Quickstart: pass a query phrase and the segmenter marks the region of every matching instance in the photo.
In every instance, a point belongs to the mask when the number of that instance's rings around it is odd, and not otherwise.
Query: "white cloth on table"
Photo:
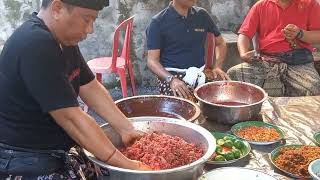
[[[182,80],[186,83],[193,88],[194,88],[201,85],[205,83],[205,79],[206,79],[205,75],[203,72],[205,66],[203,66],[199,68],[195,67],[190,67],[187,69],[172,68],[168,67],[164,68],[168,71],[171,71],[179,73],[184,73],[186,74],[183,78]]]

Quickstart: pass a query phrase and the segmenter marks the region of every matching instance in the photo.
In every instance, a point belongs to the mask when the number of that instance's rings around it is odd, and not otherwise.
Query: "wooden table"
[[[267,100],[263,105],[261,112],[263,121],[277,125],[284,130],[286,136],[286,140],[280,143],[274,144],[275,145],[259,146],[251,145],[252,150],[248,157],[241,160],[235,163],[227,165],[226,166],[244,167],[261,171],[269,174],[281,180],[292,179],[273,167],[269,160],[269,155],[272,150],[279,146],[286,144],[296,144],[315,145],[313,141],[313,133],[320,131],[320,95],[315,97],[292,97],[270,98],[274,103],[273,107]],[[219,124],[202,119],[196,122],[210,131],[218,131],[230,133],[231,126]],[[215,168],[224,167],[220,165],[206,165],[205,170],[209,171]]]

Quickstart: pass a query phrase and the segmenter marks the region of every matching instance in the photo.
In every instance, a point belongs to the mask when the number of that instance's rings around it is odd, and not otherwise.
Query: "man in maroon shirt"
[[[264,88],[270,96],[295,96],[320,95],[320,77],[314,67],[311,44],[320,42],[320,36],[320,6],[316,0],[260,0],[252,7],[244,21],[239,31],[238,47],[241,59],[245,62],[229,69],[228,74],[232,80],[236,80],[249,82],[260,86]],[[254,43],[255,50],[250,50],[250,42],[253,37],[257,37]]]

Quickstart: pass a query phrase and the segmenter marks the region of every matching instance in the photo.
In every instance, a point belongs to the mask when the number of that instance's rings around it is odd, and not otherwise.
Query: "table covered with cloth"
[[[261,119],[265,122],[274,124],[280,127],[285,133],[286,140],[277,144],[260,146],[255,145],[251,145],[252,149],[249,155],[245,158],[232,164],[222,166],[220,165],[206,165],[204,170],[209,171],[216,168],[223,167],[243,167],[261,171],[273,176],[280,180],[293,179],[275,168],[271,163],[269,159],[269,155],[274,148],[286,144],[292,144],[315,145],[313,138],[313,134],[320,131],[320,96],[311,96],[309,97],[284,97],[270,98],[263,104],[261,112]],[[231,126],[227,125],[218,124],[212,121],[203,119],[196,122],[210,131],[217,131],[231,133],[230,130]]]

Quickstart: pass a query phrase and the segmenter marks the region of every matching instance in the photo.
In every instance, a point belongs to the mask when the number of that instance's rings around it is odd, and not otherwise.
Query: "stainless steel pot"
[[[134,117],[150,116],[163,117],[176,118],[186,120],[191,122],[199,118],[201,111],[198,105],[189,100],[182,98],[170,96],[160,95],[144,95],[140,96],[137,96],[125,98],[115,101],[116,104],[121,111],[129,118]]]
[[[97,159],[89,152],[85,151],[85,153],[90,160],[99,166],[107,169],[110,175],[103,177],[103,179],[118,180],[180,180],[194,180],[201,176],[203,172],[203,168],[206,161],[211,157],[215,150],[216,146],[216,141],[209,131],[199,126],[189,122],[176,119],[159,117],[138,117],[136,118],[131,118],[132,121],[135,128],[142,131],[147,133],[154,132],[159,132],[181,137],[188,142],[198,145],[203,148],[205,153],[203,157],[196,161],[190,164],[180,167],[172,169],[156,171],[143,171],[131,170],[115,167],[107,164]],[[106,124],[101,126],[116,147],[123,147],[123,145],[120,137],[110,125]]]
[[[261,110],[262,103],[267,99],[268,95],[261,87],[248,83],[236,81],[217,81],[202,85],[196,88],[194,92],[195,96],[198,100],[200,105],[200,108],[204,116],[209,120],[210,120],[226,124],[234,124],[242,121],[253,120],[259,120],[260,118],[259,114]]]

